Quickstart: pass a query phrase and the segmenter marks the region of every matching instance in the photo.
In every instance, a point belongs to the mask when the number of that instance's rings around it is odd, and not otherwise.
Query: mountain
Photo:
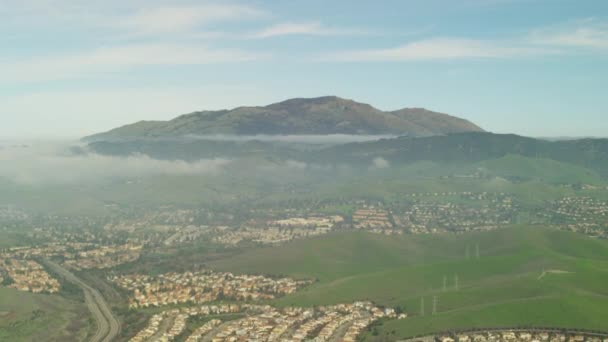
[[[85,138],[86,141],[105,140],[121,138],[164,137],[174,137],[192,135],[209,135],[222,134],[245,135],[314,135],[337,134],[378,135],[386,134],[418,137],[463,132],[479,132],[483,130],[471,122],[445,114],[434,112],[419,108],[410,108],[389,112],[379,110],[369,105],[333,96],[314,98],[296,98],[262,107],[239,107],[231,110],[203,111],[183,115],[169,121],[142,121]]]

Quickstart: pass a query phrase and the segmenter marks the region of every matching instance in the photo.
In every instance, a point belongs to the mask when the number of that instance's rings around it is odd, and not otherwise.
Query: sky
[[[408,107],[422,107],[469,119],[489,131],[546,137],[569,136],[608,136],[608,1],[600,0],[290,0],[216,1],[110,0],[0,0],[0,139],[23,138],[76,138],[141,120],[165,120],[197,110],[231,108],[244,105],[264,105],[290,98],[335,95],[367,103],[385,111]]]

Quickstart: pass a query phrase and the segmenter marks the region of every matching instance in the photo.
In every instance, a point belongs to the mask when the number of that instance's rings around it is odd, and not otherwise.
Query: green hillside
[[[508,155],[501,158],[483,161],[477,164],[480,169],[493,175],[510,179],[531,180],[537,180],[542,182],[551,183],[572,184],[579,183],[594,184],[601,183],[601,178],[599,174],[589,169],[577,165],[560,162],[551,159],[531,158],[518,155]]]
[[[0,341],[68,341],[83,340],[88,332],[90,323],[88,320],[89,314],[84,303],[80,303],[55,295],[34,294],[4,287],[0,287]]]
[[[374,158],[381,157],[393,163],[408,163],[421,160],[447,162],[468,163],[500,158],[510,155],[517,155],[537,159],[548,159],[573,164],[598,171],[604,176],[608,174],[608,139],[589,139],[562,141],[550,141],[519,136],[511,134],[497,134],[481,132],[468,132],[448,135],[416,138],[404,137],[367,142],[353,143],[328,148],[315,154],[314,158],[318,160],[338,160],[343,162],[360,163],[367,163]]]
[[[341,233],[322,238],[295,242],[280,247],[257,249],[228,259],[212,262],[211,267],[224,270],[270,274],[284,274],[297,277],[314,278],[320,280],[307,289],[277,301],[278,305],[318,305],[368,299],[383,305],[403,307],[412,316],[405,320],[384,322],[379,328],[379,335],[395,333],[394,339],[451,329],[504,326],[547,326],[598,329],[606,328],[604,319],[608,312],[608,242],[595,240],[579,235],[537,227],[516,227],[492,232],[461,235],[385,236],[362,233]],[[438,298],[437,315],[432,315],[432,304],[434,295]],[[419,315],[423,296],[425,301],[425,316]],[[466,248],[471,251],[470,258],[466,258]],[[479,260],[474,254],[479,245]],[[446,277],[446,289],[442,288]]]
[[[336,144],[314,148],[282,142],[242,141],[219,141],[200,139],[133,139],[110,141],[99,141],[90,143],[89,148],[98,154],[123,156],[127,155],[144,154],[156,159],[169,160],[195,160],[215,158],[241,158],[254,157],[262,159],[281,161],[292,160],[321,165],[354,165],[358,167],[371,165],[375,159],[382,158],[391,166],[423,162],[431,162],[464,166],[484,162],[480,166],[496,171],[497,175],[547,180],[554,183],[571,182],[597,182],[598,177],[608,177],[608,139],[589,139],[562,141],[549,141],[507,134],[496,134],[481,132],[468,132],[455,134],[421,137],[403,137],[363,142]]]

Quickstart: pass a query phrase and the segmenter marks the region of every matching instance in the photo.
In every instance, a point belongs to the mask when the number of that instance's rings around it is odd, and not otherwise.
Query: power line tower
[[[433,305],[432,314],[433,316],[437,314],[438,298],[438,296],[434,296],[433,299]]]
[[[424,308],[424,297],[421,297],[421,301],[420,316],[424,316],[425,315]]]

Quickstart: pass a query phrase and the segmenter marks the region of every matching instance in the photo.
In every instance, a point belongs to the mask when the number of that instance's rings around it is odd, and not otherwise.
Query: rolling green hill
[[[595,240],[579,235],[537,227],[517,227],[491,232],[460,235],[385,236],[362,233],[341,233],[322,238],[294,242],[280,247],[257,249],[226,259],[213,262],[210,266],[217,269],[252,273],[279,274],[318,279],[317,283],[302,291],[276,301],[280,305],[318,305],[368,299],[383,305],[405,308],[411,317],[405,320],[385,321],[378,329],[379,335],[389,335],[393,339],[453,329],[506,326],[545,326],[596,329],[606,329],[605,320],[608,310],[608,242]],[[479,259],[472,252],[470,258],[466,258],[466,249],[475,250],[479,245]],[[436,315],[432,315],[432,301],[436,295],[438,303]],[[425,302],[424,316],[421,312],[421,297]],[[374,340],[370,333],[367,339]]]
[[[244,142],[178,139],[140,139],[117,141],[99,141],[88,144],[91,150],[97,153],[109,155],[123,155],[143,154],[159,159],[197,160],[222,157],[227,158],[256,157],[275,160],[297,160],[313,164],[332,165],[346,164],[355,165],[370,165],[376,158],[383,158],[392,165],[412,163],[422,161],[467,165],[482,162],[479,166],[494,170],[504,177],[546,178],[553,182],[560,182],[567,179],[581,178],[572,182],[594,182],[598,176],[604,177],[608,176],[608,139],[591,139],[560,141],[550,141],[506,134],[496,134],[481,132],[470,132],[426,137],[403,137],[366,142],[348,143],[314,149],[278,142],[248,141]]]
[[[204,111],[183,115],[169,121],[144,121],[125,126],[86,138],[86,140],[102,140],[125,137],[170,137],[190,135],[229,134],[246,135],[267,134],[271,135],[300,134],[390,134],[414,136],[424,136],[457,132],[482,131],[479,127],[465,120],[440,113],[433,112],[419,108],[409,108],[387,113],[369,105],[332,96],[307,99],[300,98],[292,99],[262,107],[240,107],[230,110]]]
[[[336,161],[355,163],[368,163],[375,158],[383,158],[392,163],[409,163],[417,161],[433,161],[455,163],[469,163],[501,158],[511,155],[515,155],[542,160],[551,160],[573,164],[597,171],[603,176],[608,175],[608,139],[590,139],[559,141],[549,141],[508,134],[497,134],[481,132],[471,132],[439,136],[412,138],[404,137],[367,142],[352,143],[330,147],[316,153],[311,157],[315,160]]]
[[[3,287],[0,287],[0,341],[69,341],[84,340],[90,327],[86,305],[55,295],[34,294]]]
[[[601,178],[598,173],[589,169],[579,166],[549,159],[531,158],[518,155],[507,155],[505,157],[483,161],[477,164],[481,170],[495,176],[503,177],[508,179],[525,180],[536,180],[549,183],[573,184],[577,183],[596,184],[601,182]]]

